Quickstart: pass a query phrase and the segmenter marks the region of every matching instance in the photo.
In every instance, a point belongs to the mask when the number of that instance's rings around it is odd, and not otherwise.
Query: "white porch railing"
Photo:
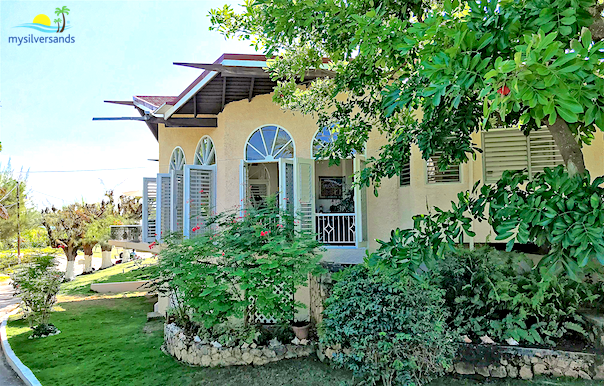
[[[331,245],[355,245],[356,242],[355,213],[316,213],[315,216],[317,237],[320,242]]]

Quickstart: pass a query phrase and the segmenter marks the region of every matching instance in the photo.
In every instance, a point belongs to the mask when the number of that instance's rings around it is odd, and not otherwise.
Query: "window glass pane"
[[[267,155],[272,153],[271,152],[275,136],[277,131],[277,127],[273,126],[268,126],[261,129],[264,136],[266,147],[268,151]]]
[[[265,158],[265,156],[260,154],[255,150],[248,144],[247,146],[246,153],[246,160],[264,160]]]

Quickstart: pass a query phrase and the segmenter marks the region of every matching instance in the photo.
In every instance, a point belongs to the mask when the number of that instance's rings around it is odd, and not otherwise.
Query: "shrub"
[[[263,208],[250,208],[243,217],[238,212],[227,212],[214,217],[207,226],[208,233],[186,240],[167,238],[168,247],[161,252],[155,276],[159,288],[168,288],[177,299],[177,303],[184,308],[176,313],[190,315],[194,321],[201,323],[207,328],[225,323],[232,317],[244,319],[244,325],[248,325],[253,314],[258,313],[272,318],[278,322],[293,321],[296,310],[305,305],[294,300],[294,294],[298,287],[306,285],[309,273],[320,273],[318,248],[319,244],[313,234],[303,231],[296,226],[294,216],[279,209],[273,198]]]
[[[55,269],[54,256],[38,256],[33,262],[23,265],[18,268],[11,274],[12,284],[15,290],[15,295],[20,297],[24,314],[30,326],[39,330],[45,330],[49,320],[52,309],[57,300],[56,296],[63,280],[63,273]]]
[[[563,275],[559,277],[539,274],[540,269],[533,266],[533,262],[521,254],[497,251],[490,248],[484,248],[474,251],[460,250],[446,254],[445,259],[438,264],[436,271],[440,287],[446,290],[446,302],[451,311],[450,324],[462,335],[467,335],[473,339],[486,335],[501,342],[508,338],[512,338],[519,342],[555,346],[558,340],[570,333],[576,333],[587,339],[586,322],[577,310],[589,307],[604,293],[602,283],[581,283],[570,280],[568,276]]]
[[[334,276],[337,281],[333,288],[331,297],[327,301],[320,335],[322,344],[329,347],[343,348],[332,358],[336,364],[352,370],[355,378],[374,384],[380,381],[385,385],[419,385],[427,383],[452,363],[456,346],[453,336],[446,323],[448,316],[444,302],[444,292],[427,282],[416,281],[406,276],[400,276],[388,271],[377,271],[361,265],[342,271]]]

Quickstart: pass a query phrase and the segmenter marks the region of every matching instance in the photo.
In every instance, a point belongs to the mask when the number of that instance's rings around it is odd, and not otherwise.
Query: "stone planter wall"
[[[553,350],[525,348],[510,346],[492,346],[463,344],[460,348],[458,361],[447,372],[463,375],[480,375],[484,377],[532,379],[536,375],[549,375],[555,377],[581,378],[583,379],[604,380],[604,355],[600,355],[585,353],[558,351]],[[339,348],[323,348],[316,351],[320,360],[329,359],[340,351]]]
[[[180,327],[172,323],[164,325],[164,342],[163,349],[170,355],[183,362],[193,366],[215,367],[220,366],[245,365],[262,365],[284,359],[304,357],[308,356],[315,351],[315,345],[309,342],[305,345],[284,344],[272,346],[243,345],[238,347],[216,347],[211,344],[196,340],[186,335]]]
[[[562,377],[604,380],[604,356],[596,354],[516,347],[512,346],[488,346],[462,345],[459,357],[463,359],[455,364],[451,371],[463,375],[477,374],[485,377],[530,379],[536,375],[550,375],[554,377]]]

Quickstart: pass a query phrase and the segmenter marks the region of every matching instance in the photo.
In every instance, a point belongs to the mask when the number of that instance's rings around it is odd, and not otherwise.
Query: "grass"
[[[157,261],[153,258],[142,260],[142,269],[134,262],[122,263],[103,270],[97,271],[91,274],[77,276],[74,280],[63,284],[61,287],[60,295],[87,295],[95,293],[90,290],[90,284],[95,283],[104,283],[119,282],[143,280],[147,279],[149,275],[149,266]]]
[[[233,386],[238,385],[261,386],[339,386],[351,379],[350,372],[333,369],[313,357],[304,359],[292,359],[257,367],[249,366],[239,366],[224,368],[194,368],[183,365],[159,350],[163,340],[163,322],[146,322],[146,313],[152,309],[155,298],[112,295],[99,298],[74,297],[75,301],[62,301],[50,320],[62,331],[60,335],[29,341],[30,330],[24,320],[10,320],[7,330],[10,344],[17,355],[34,373],[44,386],[62,385],[145,386]],[[460,386],[481,385],[504,386],[534,386],[557,385],[590,386],[601,385],[601,382],[542,379],[532,381],[510,380],[478,380],[447,377],[433,382],[429,386]]]

